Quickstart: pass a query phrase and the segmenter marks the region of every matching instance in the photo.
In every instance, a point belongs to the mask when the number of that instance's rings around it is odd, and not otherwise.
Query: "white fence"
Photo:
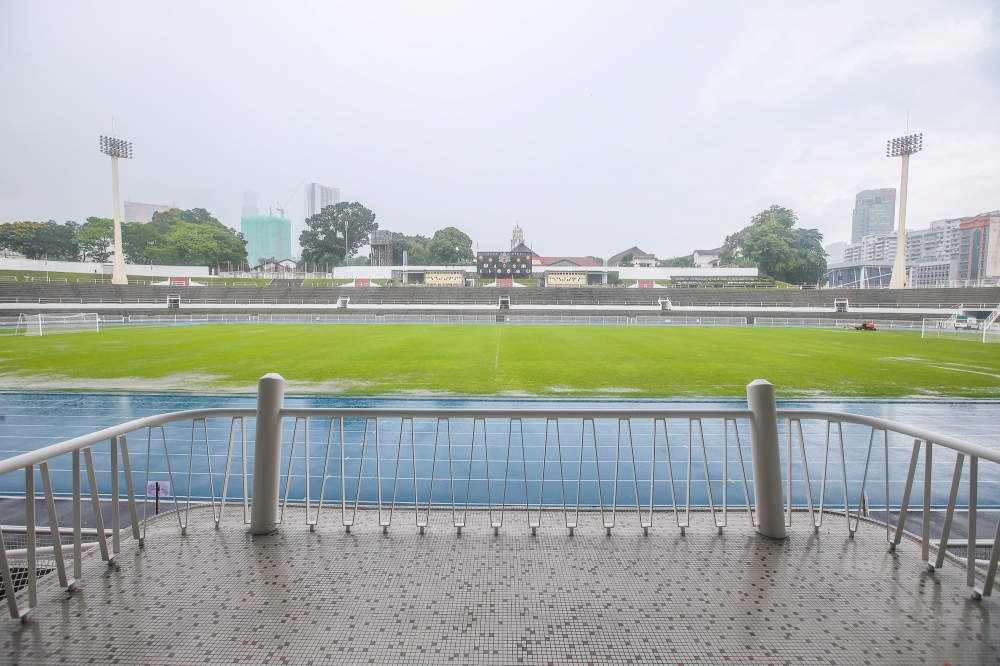
[[[313,324],[481,324],[546,325],[627,325],[654,326],[659,325],[714,326],[722,325],[736,326],[748,324],[745,317],[694,317],[676,316],[672,317],[582,316],[481,315],[355,314],[201,314],[147,315],[108,315],[100,314],[99,319],[102,327],[145,325],[224,324],[284,323]],[[0,318],[0,327],[17,327],[18,318]]]
[[[99,315],[100,326],[132,325],[229,324],[245,323],[382,324],[418,323],[433,324],[584,325],[657,326],[746,326],[750,321],[745,317],[661,316],[574,316],[495,314],[468,315],[394,314],[196,314]],[[926,319],[922,321],[892,320],[801,318],[775,318],[755,317],[751,325],[760,327],[809,328],[842,328],[859,326],[866,322],[873,322],[877,329],[902,330],[922,330],[924,336],[949,337],[930,332],[939,319]],[[0,317],[0,328],[17,328],[18,317]],[[1000,328],[995,324],[990,327],[987,341],[1000,341]],[[964,330],[957,337],[971,339]],[[983,331],[973,330],[975,334],[983,338]]]
[[[876,329],[907,330],[921,329],[922,322],[902,320],[871,320],[812,318],[775,318],[755,317],[753,326],[776,327],[836,328],[853,328],[862,325],[867,322],[873,323]]]

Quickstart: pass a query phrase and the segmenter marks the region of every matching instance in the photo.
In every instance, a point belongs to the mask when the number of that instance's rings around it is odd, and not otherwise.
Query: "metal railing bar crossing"
[[[91,448],[89,446],[82,449],[84,456],[84,461],[87,468],[87,474],[88,486],[90,491],[93,514],[97,525],[97,535],[100,546],[102,559],[110,564],[113,558],[108,549],[107,540],[104,529],[104,521],[102,515]],[[33,534],[30,534],[29,539],[33,539]]]
[[[738,459],[747,510],[748,519],[752,528],[757,526],[754,514],[754,507],[751,501],[749,492],[747,475],[742,454],[742,448],[739,436],[738,424],[735,419],[725,419],[724,424],[724,446],[728,449],[728,425],[730,421],[733,423],[734,437]],[[728,470],[724,476],[728,479]]]
[[[219,529],[226,502],[236,430],[236,421],[240,421],[241,443],[241,469],[243,496],[244,524],[249,524],[249,497],[247,479],[247,443],[245,417],[232,417],[226,460],[222,493],[221,494],[219,511],[215,518],[216,529]]]
[[[956,462],[949,493],[949,499],[943,524],[941,537],[938,543],[938,552],[935,564],[935,568],[940,569],[943,565],[949,542],[949,537],[963,469],[965,456],[959,452],[956,457]],[[977,540],[966,539],[965,544],[966,548],[972,543],[974,548],[979,545]]]
[[[125,481],[127,498],[132,526],[132,534],[134,539],[141,544],[140,529],[137,506],[135,498],[134,483],[126,435],[120,435],[118,439],[121,447],[123,470]],[[117,491],[112,493],[117,497]],[[117,508],[114,515],[118,515]]]
[[[310,530],[314,531],[319,524],[323,506],[323,502],[328,474],[329,462],[333,432],[334,419],[330,419],[327,437],[326,452],[324,459],[323,474],[320,489],[319,500],[317,506],[315,519],[310,524]],[[309,516],[307,510],[307,524],[309,521]]]

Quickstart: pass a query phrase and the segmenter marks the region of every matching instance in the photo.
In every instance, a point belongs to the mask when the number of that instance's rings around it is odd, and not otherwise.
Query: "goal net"
[[[80,313],[82,314],[60,315],[41,314],[31,315],[21,314],[14,335],[39,336],[62,333],[99,332],[99,318],[97,313]]]
[[[949,319],[924,319],[922,326],[922,338],[931,338],[965,340],[975,342],[1000,342],[1000,328],[994,329],[995,324],[984,329],[979,322],[957,320],[953,317]]]

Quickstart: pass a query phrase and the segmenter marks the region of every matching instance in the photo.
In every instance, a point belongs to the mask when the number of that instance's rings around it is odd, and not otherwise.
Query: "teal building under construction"
[[[278,261],[291,258],[291,221],[287,218],[270,215],[241,216],[241,230],[247,242],[247,254],[249,263],[253,266],[257,266],[267,260],[274,260]]]

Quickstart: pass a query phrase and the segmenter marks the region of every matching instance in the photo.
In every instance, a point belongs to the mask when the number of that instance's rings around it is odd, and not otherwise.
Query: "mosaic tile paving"
[[[923,571],[918,545],[905,540],[896,556],[887,552],[883,531],[863,523],[855,540],[844,538],[842,522],[829,521],[818,536],[801,524],[780,544],[757,536],[735,515],[724,535],[717,535],[703,513],[683,537],[659,515],[648,537],[636,526],[636,516],[621,516],[612,537],[605,536],[597,515],[584,514],[573,538],[561,526],[559,513],[546,513],[537,536],[532,537],[522,514],[507,514],[499,536],[494,536],[485,513],[472,512],[460,538],[450,526],[450,513],[435,513],[426,534],[418,535],[411,512],[397,512],[388,534],[383,536],[375,512],[363,510],[349,535],[330,512],[315,533],[307,531],[302,510],[291,510],[278,534],[251,538],[239,522],[214,531],[210,509],[193,510],[187,537],[179,536],[176,520],[168,514],[150,523],[144,551],[127,542],[114,568],[88,554],[84,581],[73,595],[60,590],[51,575],[40,586],[40,604],[26,625],[4,618],[0,662],[15,664],[560,664],[991,664],[1000,662],[1000,598],[972,601],[964,584],[964,570],[950,563],[933,576]]]

